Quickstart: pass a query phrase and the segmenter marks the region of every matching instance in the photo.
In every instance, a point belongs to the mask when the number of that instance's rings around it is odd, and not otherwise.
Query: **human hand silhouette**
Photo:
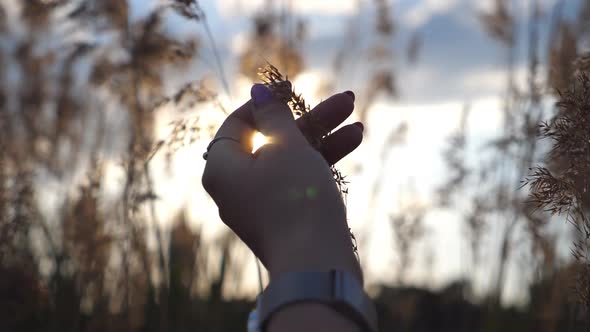
[[[363,125],[359,123],[344,126],[326,138],[321,153],[312,147],[304,137],[315,129],[314,136],[323,136],[338,126],[351,115],[354,107],[354,94],[350,92],[337,94],[321,103],[310,112],[319,125],[311,127],[301,118],[296,121],[287,105],[277,100],[266,86],[257,83],[252,89],[252,99],[232,113],[222,125],[216,135],[217,140],[210,147],[202,180],[204,186],[219,208],[220,217],[250,248],[260,259],[270,272],[271,278],[283,272],[312,270],[325,271],[333,269],[353,271],[362,282],[360,268],[355,258],[342,197],[331,172],[330,165],[338,161],[358,147],[362,141]],[[257,130],[269,138],[269,142],[252,154],[252,138]]]

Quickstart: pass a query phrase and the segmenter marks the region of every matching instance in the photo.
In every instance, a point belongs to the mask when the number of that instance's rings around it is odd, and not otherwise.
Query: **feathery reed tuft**
[[[590,118],[590,80],[586,74],[579,73],[576,80],[569,90],[561,94],[561,98],[557,104],[558,112],[552,122],[541,124],[541,133],[542,137],[551,139],[553,143],[548,159],[549,167],[536,167],[525,181],[530,187],[530,199],[538,207],[554,215],[565,215],[567,220],[573,225],[577,233],[577,238],[574,242],[571,250],[574,258],[579,264],[581,268],[577,276],[575,290],[581,303],[585,306],[587,314],[590,314],[590,220],[586,214],[590,205],[590,194],[587,176],[590,171]]]

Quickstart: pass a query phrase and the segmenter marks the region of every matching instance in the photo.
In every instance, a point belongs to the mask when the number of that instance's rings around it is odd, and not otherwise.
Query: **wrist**
[[[354,253],[352,241],[345,221],[337,228],[332,227],[329,233],[317,229],[309,230],[302,227],[292,233],[289,237],[269,242],[268,250],[265,250],[265,265],[269,271],[271,280],[283,273],[288,272],[314,271],[321,272],[335,270],[351,272],[362,285],[363,279],[361,267]],[[320,225],[330,224],[323,220]]]

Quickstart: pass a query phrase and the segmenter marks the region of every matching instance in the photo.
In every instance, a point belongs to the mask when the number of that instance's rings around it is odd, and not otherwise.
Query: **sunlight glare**
[[[256,152],[258,149],[269,142],[269,139],[261,133],[260,132],[256,132],[253,137],[253,146],[252,153]]]

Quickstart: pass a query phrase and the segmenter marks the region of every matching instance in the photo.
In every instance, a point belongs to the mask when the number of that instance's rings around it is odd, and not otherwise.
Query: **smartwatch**
[[[289,305],[301,302],[312,302],[324,304],[356,323],[363,332],[377,332],[377,317],[374,304],[364,291],[362,285],[351,272],[333,270],[324,272],[290,272],[279,275],[276,279],[272,280],[268,287],[259,295],[257,307],[255,314],[258,329],[252,329],[265,332],[271,317],[281,309]]]

